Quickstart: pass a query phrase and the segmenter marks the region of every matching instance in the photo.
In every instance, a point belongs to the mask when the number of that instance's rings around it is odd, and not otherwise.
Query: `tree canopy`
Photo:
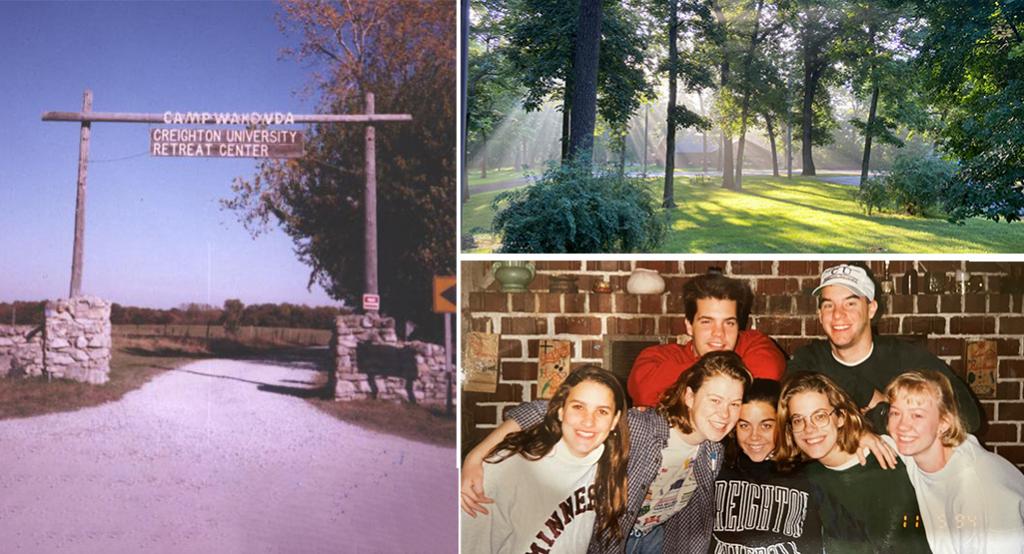
[[[320,110],[326,113],[364,113],[366,92],[375,94],[376,113],[410,113],[412,122],[377,123],[376,144],[378,195],[379,279],[382,313],[416,321],[434,339],[440,334],[438,318],[431,313],[432,275],[454,273],[455,265],[455,42],[455,14],[450,3],[412,0],[349,0],[329,3],[310,0],[286,0],[279,21],[282,30],[297,39],[297,47],[285,53],[298,63],[308,64],[314,69],[307,87],[320,98]],[[334,298],[355,306],[364,291],[363,194],[365,187],[363,124],[319,124],[309,128],[305,157],[287,161],[269,160],[261,163],[255,176],[235,179],[232,197],[223,202],[254,235],[277,223],[291,238],[298,258],[311,267],[310,285],[319,284]]]

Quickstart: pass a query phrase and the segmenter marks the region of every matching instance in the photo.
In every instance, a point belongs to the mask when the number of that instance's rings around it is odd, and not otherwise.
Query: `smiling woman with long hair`
[[[542,424],[524,431],[510,434],[489,452],[485,460],[484,483],[495,501],[490,514],[478,517],[462,516],[462,548],[468,552],[509,552],[538,551],[567,553],[585,551],[592,534],[617,538],[620,532],[615,524],[626,507],[626,460],[629,454],[628,430],[623,413],[627,408],[624,390],[613,374],[594,366],[584,366],[570,373],[550,401]]]
[[[930,553],[916,498],[904,465],[900,464],[893,470],[883,470],[875,457],[869,456],[866,466],[859,465],[856,453],[860,436],[866,424],[853,400],[830,379],[821,373],[796,373],[784,382],[777,417],[777,424],[780,430],[776,458],[783,467],[811,460],[807,468],[808,479],[822,491],[822,531],[826,552],[879,552]]]

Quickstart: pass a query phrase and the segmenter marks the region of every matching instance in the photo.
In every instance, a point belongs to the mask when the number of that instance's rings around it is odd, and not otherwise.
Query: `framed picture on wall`
[[[965,379],[972,390],[979,398],[994,398],[996,394],[997,368],[998,366],[997,341],[989,339],[965,341],[964,356]]]

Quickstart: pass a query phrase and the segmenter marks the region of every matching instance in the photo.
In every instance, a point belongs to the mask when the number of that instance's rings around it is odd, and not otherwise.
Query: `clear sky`
[[[280,59],[281,48],[297,45],[297,38],[281,34],[273,17],[279,6],[268,2],[56,2],[0,2],[0,301],[51,299],[68,295],[71,268],[79,133],[78,123],[41,121],[45,111],[81,111],[83,89],[93,90],[93,111],[157,113],[177,111],[313,113],[316,101],[300,94],[310,70],[292,59]],[[316,305],[336,304],[317,286],[307,292],[308,268],[296,259],[290,238],[276,228],[253,240],[231,212],[221,210],[218,200],[229,197],[233,177],[254,175],[255,161],[243,159],[150,157],[147,123],[93,123],[87,189],[83,292],[126,305],[168,307],[187,302],[208,302],[220,306],[226,298],[239,298],[245,303],[286,302]]]

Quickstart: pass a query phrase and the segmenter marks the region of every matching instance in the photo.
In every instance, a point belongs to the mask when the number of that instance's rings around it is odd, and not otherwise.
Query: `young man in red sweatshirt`
[[[682,287],[686,331],[693,339],[685,345],[673,344],[657,345],[644,349],[635,360],[628,381],[628,392],[636,406],[656,406],[662,393],[671,385],[703,355],[711,351],[735,350],[755,378],[780,379],[786,367],[786,356],[769,337],[758,331],[745,329],[753,296],[749,287],[745,282],[716,273],[709,273],[691,278]]]

